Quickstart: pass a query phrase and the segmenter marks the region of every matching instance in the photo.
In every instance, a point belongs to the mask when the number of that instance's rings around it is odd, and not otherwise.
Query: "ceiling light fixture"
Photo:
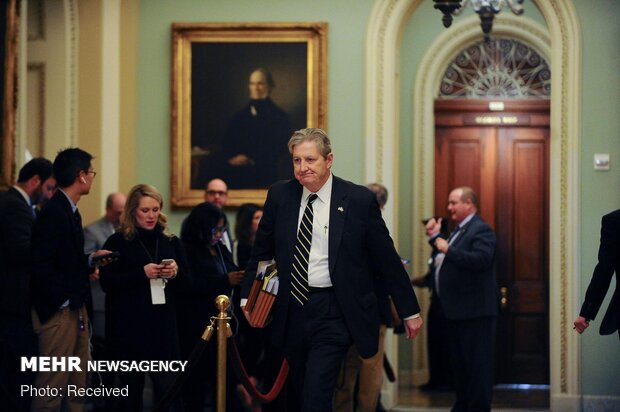
[[[506,4],[515,15],[522,15],[524,10],[522,6],[523,0],[433,0],[434,4],[434,8],[440,10],[443,14],[442,22],[445,28],[451,27],[453,16],[459,16],[467,6],[471,5],[472,9],[479,15],[481,22],[481,27],[484,34],[485,40],[489,40],[490,33],[492,29],[493,20],[496,14],[500,12]]]

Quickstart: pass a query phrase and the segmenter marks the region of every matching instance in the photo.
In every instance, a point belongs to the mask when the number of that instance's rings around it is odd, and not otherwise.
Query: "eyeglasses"
[[[222,226],[217,226],[212,229],[212,234],[219,233],[224,233],[228,228],[227,224]]]
[[[90,174],[92,173],[93,174],[93,178],[96,177],[97,172],[93,170],[90,170],[85,173]]]
[[[207,195],[214,196],[226,196],[228,192],[224,191],[208,190],[206,191]]]

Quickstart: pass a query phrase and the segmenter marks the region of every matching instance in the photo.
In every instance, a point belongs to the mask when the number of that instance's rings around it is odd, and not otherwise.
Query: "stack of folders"
[[[246,309],[250,314],[250,322],[257,327],[261,328],[265,326],[270,318],[273,306],[279,287],[279,279],[274,260],[268,261],[260,261],[257,270],[257,274],[252,286],[246,305]]]

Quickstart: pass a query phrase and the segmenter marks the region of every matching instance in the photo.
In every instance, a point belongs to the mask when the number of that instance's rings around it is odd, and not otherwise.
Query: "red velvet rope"
[[[260,401],[262,403],[270,403],[278,396],[281,391],[286,380],[289,368],[286,359],[283,360],[280,370],[272,388],[266,395],[259,392],[251,381],[242,363],[235,341],[232,338],[228,340],[229,354],[237,377],[254,400]]]

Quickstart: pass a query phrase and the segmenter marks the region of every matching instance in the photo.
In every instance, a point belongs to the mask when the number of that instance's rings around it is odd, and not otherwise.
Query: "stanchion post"
[[[230,306],[230,301],[227,295],[218,295],[215,300],[215,306],[220,311],[216,319],[217,329],[217,406],[217,412],[226,412],[226,387],[227,383],[226,374],[227,338],[231,336],[232,332],[228,323],[231,318],[228,315],[227,311]]]

